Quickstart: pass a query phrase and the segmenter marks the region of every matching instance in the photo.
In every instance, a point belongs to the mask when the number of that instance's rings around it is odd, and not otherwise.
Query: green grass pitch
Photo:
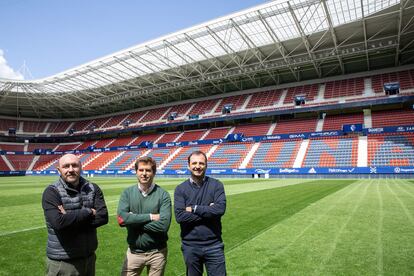
[[[226,214],[223,218],[223,231],[228,275],[414,275],[414,180],[327,180],[279,179],[262,180],[244,179],[223,179],[228,201]],[[45,270],[45,258],[46,232],[41,204],[41,195],[45,187],[55,179],[54,177],[0,177],[0,275],[43,275]],[[125,229],[118,227],[115,216],[119,195],[125,187],[136,183],[135,178],[96,178],[92,179],[102,187],[109,210],[110,223],[98,229],[99,247],[97,253],[97,275],[118,275],[127,246]],[[166,275],[183,275],[185,270],[180,249],[179,227],[174,218],[169,233],[169,253]],[[174,188],[183,179],[160,178],[155,181],[173,195]]]

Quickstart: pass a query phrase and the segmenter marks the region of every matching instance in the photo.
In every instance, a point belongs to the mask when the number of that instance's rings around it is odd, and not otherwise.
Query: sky
[[[267,2],[266,0],[135,0],[72,0],[68,1],[60,0],[0,0],[0,78],[19,79],[37,79],[51,76],[107,55],[174,32]]]

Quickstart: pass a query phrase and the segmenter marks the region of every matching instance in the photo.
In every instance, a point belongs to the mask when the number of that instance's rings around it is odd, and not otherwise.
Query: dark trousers
[[[224,243],[219,243],[219,244],[207,247],[194,247],[190,246],[182,245],[182,249],[187,271],[186,276],[202,276],[203,272],[203,265],[206,265],[207,275],[216,276],[225,276],[226,272],[224,250]]]
[[[47,267],[46,276],[54,276],[58,275],[67,276],[95,276],[95,267],[96,255],[92,254],[91,256],[84,258],[79,258],[71,260],[63,260],[65,261],[54,260],[47,258]]]

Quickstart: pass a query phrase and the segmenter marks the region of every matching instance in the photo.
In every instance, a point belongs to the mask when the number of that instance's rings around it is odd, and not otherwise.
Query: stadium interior
[[[156,159],[161,174],[172,175],[186,173],[186,159],[191,150],[202,149],[209,157],[209,169],[211,174],[264,176],[314,174],[414,174],[414,56],[413,1],[374,1],[369,5],[361,4],[353,9],[338,9],[339,0],[283,3],[271,2],[199,25],[112,55],[46,79],[29,81],[0,80],[0,171],[4,174],[54,174],[58,157],[67,152],[78,154],[81,159],[85,173],[103,175],[131,174],[136,157],[149,155]]]

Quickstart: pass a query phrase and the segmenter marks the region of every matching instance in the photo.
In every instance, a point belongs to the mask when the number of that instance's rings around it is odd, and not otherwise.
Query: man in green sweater
[[[123,265],[121,275],[140,275],[146,266],[149,276],[164,275],[167,258],[167,243],[168,237],[167,233],[171,222],[171,199],[169,193],[153,182],[156,172],[156,162],[150,157],[141,157],[135,163],[135,167],[138,184],[127,188],[122,194],[120,199],[117,214],[119,226],[127,228],[127,240],[129,247]]]

